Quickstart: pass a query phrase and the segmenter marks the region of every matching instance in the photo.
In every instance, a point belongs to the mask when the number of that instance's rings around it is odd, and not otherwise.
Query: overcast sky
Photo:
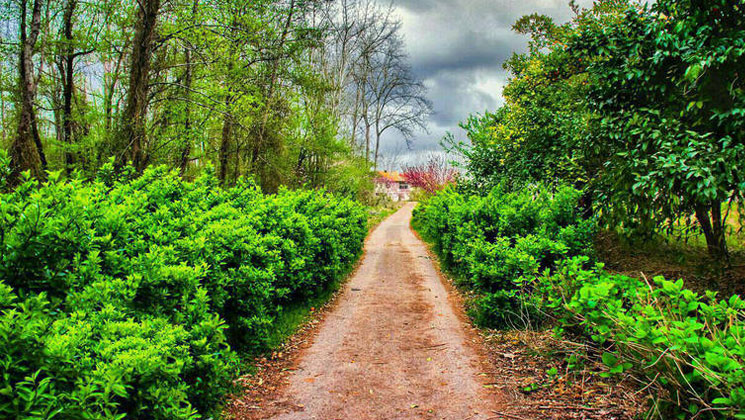
[[[402,23],[407,48],[414,71],[422,79],[429,90],[429,97],[433,104],[435,113],[429,120],[430,134],[418,133],[415,139],[412,151],[407,151],[398,133],[388,133],[383,145],[384,155],[399,155],[401,163],[414,159],[432,150],[439,150],[439,141],[447,131],[463,137],[457,123],[466,119],[469,114],[493,110],[502,103],[501,92],[507,78],[501,64],[515,51],[525,51],[527,44],[526,37],[511,32],[511,26],[519,17],[536,12],[551,16],[558,22],[566,22],[571,16],[568,0],[393,0]],[[593,0],[579,0],[579,6],[589,6]]]

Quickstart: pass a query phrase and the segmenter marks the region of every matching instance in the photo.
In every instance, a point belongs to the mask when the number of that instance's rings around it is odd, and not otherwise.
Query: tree
[[[372,71],[371,64],[372,57],[379,52],[390,38],[396,36],[400,28],[400,22],[395,18],[393,6],[382,7],[373,0],[341,0],[337,2],[320,2],[318,9],[319,20],[318,24],[328,28],[322,43],[316,51],[314,62],[317,68],[332,87],[329,105],[334,116],[343,122],[352,148],[359,147],[358,140],[360,125],[367,114],[364,110],[365,105],[363,101],[368,91],[368,80]],[[365,130],[366,136],[362,148],[368,148],[365,155],[369,157],[369,130]]]
[[[376,169],[378,164],[381,136],[390,129],[398,130],[404,137],[408,143],[417,129],[427,131],[426,123],[432,109],[432,105],[426,97],[426,89],[421,81],[416,78],[406,61],[403,42],[398,36],[387,39],[384,49],[378,54],[373,57],[372,74],[368,79],[371,107],[367,111],[372,113],[371,119],[373,123],[375,136],[374,155],[373,163]]]
[[[380,145],[383,134],[390,130],[398,130],[407,140],[411,139],[417,130],[426,131],[426,121],[431,112],[431,104],[426,98],[426,89],[413,73],[409,65],[400,31],[401,21],[395,16],[393,6],[381,7],[373,0],[341,0],[338,4],[330,3],[321,7],[321,20],[329,29],[322,50],[318,52],[317,66],[334,88],[329,106],[333,114],[341,120],[352,146],[359,149],[361,154],[376,167],[380,156]]]
[[[745,159],[745,83],[739,74],[745,63],[745,17],[741,5],[727,1],[702,2],[686,0],[664,0],[656,3],[652,9],[631,5],[615,15],[616,25],[607,25],[595,18],[583,26],[570,43],[570,50],[582,55],[595,55],[588,69],[593,81],[589,104],[597,113],[591,142],[598,147],[602,145],[611,152],[605,164],[607,173],[598,184],[604,204],[617,221],[645,231],[653,231],[694,215],[706,240],[709,253],[718,259],[726,259],[728,254],[725,237],[727,212],[722,203],[742,202],[745,183],[742,166]]]
[[[24,171],[30,171],[32,176],[44,178],[44,171],[48,167],[38,127],[36,113],[36,103],[37,83],[35,74],[33,58],[41,26],[41,9],[45,2],[41,0],[33,0],[29,23],[28,7],[29,0],[21,0],[19,11],[19,35],[20,39],[19,58],[19,114],[16,135],[10,148],[12,172],[11,178],[12,182]]]
[[[179,172],[182,177],[186,173],[190,159],[192,147],[192,127],[191,110],[189,105],[184,107],[183,132],[186,137],[183,142],[179,163]],[[192,50],[189,45],[185,45],[183,49],[184,59],[184,67],[182,95],[188,103],[192,94],[193,86],[193,73]],[[191,21],[195,20],[198,15],[199,7],[199,0],[194,0],[191,13]]]
[[[464,125],[472,144],[458,143],[452,136],[445,140],[449,147],[463,154],[477,182],[500,183],[513,190],[535,182],[554,184],[568,183],[585,191],[582,203],[588,216],[597,208],[606,227],[637,236],[648,236],[671,230],[693,218],[706,239],[708,251],[714,258],[727,259],[726,221],[730,204],[743,201],[744,122],[745,90],[739,73],[745,61],[743,6],[723,0],[700,5],[696,0],[663,0],[648,8],[630,0],[598,1],[588,10],[575,9],[575,16],[570,23],[556,25],[550,18],[533,15],[518,20],[514,29],[531,37],[529,53],[515,55],[505,64],[511,77],[503,92],[507,103],[499,111],[470,119]]]
[[[76,78],[75,68],[76,60],[94,51],[91,45],[94,41],[92,34],[75,34],[75,23],[80,20],[76,16],[78,9],[78,0],[66,0],[62,16],[61,41],[56,63],[59,73],[62,90],[62,109],[60,137],[61,142],[64,146],[64,167],[68,174],[74,169],[75,160],[74,145],[76,141],[74,134],[75,119],[74,112],[74,104],[76,93],[75,76]]]
[[[128,92],[125,107],[122,113],[120,123],[120,141],[123,147],[119,159],[126,157],[131,160],[136,170],[143,171],[148,161],[147,155],[143,144],[145,140],[145,121],[149,100],[150,77],[151,63],[156,36],[156,28],[161,6],[161,0],[140,0],[138,4],[137,15],[130,59]]]
[[[589,89],[585,67],[586,57],[572,56],[565,49],[567,38],[580,23],[581,16],[577,15],[572,23],[557,25],[549,16],[529,15],[518,20],[513,27],[516,32],[530,36],[529,52],[514,55],[502,65],[508,71],[509,80],[503,91],[505,105],[496,111],[470,117],[461,127],[466,131],[470,144],[460,143],[450,134],[444,141],[446,148],[463,156],[466,165],[476,182],[490,186],[498,184],[516,189],[538,182],[555,185],[568,184],[582,189],[596,176],[598,169],[592,156],[594,151],[586,147],[584,140],[587,133],[587,119],[590,112],[585,101]]]
[[[309,186],[332,185],[351,194],[367,189],[367,183],[348,179],[353,176],[369,177],[369,164],[358,159],[359,150],[352,126],[361,122],[362,93],[369,98],[373,92],[357,78],[363,55],[381,54],[385,39],[398,30],[390,8],[381,7],[373,0],[345,0],[342,9],[332,2],[313,0],[222,0],[205,2],[200,0],[94,0],[1,0],[0,13],[7,24],[0,29],[0,116],[4,146],[8,146],[16,178],[24,169],[43,179],[45,169],[91,177],[113,157],[117,170],[131,161],[139,172],[150,164],[168,164],[187,178],[213,163],[222,182],[228,186],[242,176],[252,176],[267,192],[276,191],[280,185]],[[344,17],[336,14],[345,7]]]
[[[430,194],[434,194],[451,184],[455,183],[457,175],[457,171],[449,165],[445,157],[441,155],[430,155],[424,164],[409,166],[404,169],[402,176],[412,187],[420,188]]]

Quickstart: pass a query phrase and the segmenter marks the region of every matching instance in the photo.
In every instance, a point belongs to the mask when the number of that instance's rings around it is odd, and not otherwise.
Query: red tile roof
[[[378,171],[378,175],[391,181],[396,182],[405,182],[405,180],[398,171],[386,172],[388,171]]]

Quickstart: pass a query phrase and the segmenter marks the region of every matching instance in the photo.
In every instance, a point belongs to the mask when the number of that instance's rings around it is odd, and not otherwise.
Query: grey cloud
[[[494,70],[495,79],[490,83],[486,82],[485,90],[479,85],[480,79],[484,78],[484,71],[475,69],[469,70],[442,71],[426,81],[430,87],[429,96],[433,103],[435,112],[432,117],[432,122],[441,127],[454,127],[472,112],[482,112],[487,109],[493,109],[499,105],[500,95],[500,84],[503,84],[506,76],[503,71]]]
[[[558,22],[564,22],[572,16],[567,0],[395,0],[394,3],[403,21],[403,30],[413,70],[428,86],[435,113],[430,119],[430,134],[421,133],[414,140],[413,150],[409,151],[401,148],[403,141],[399,133],[391,132],[384,135],[382,149],[385,154],[400,154],[408,159],[425,155],[430,151],[439,149],[439,141],[445,133],[452,132],[458,136],[463,136],[457,124],[466,119],[468,115],[494,109],[502,103],[501,92],[507,77],[501,64],[515,52],[525,52],[528,39],[512,32],[511,26],[521,16],[532,13],[538,13],[550,15]],[[585,7],[591,5],[594,0],[579,0],[579,5]],[[389,0],[379,0],[387,4]]]
[[[399,0],[393,2],[396,6],[420,15],[437,18],[442,17],[455,21],[463,22],[469,20],[478,24],[485,24],[496,25],[509,28],[517,18],[527,14],[536,13],[547,14],[562,22],[570,17],[571,12],[568,6],[570,0]],[[592,4],[592,0],[581,0],[577,2],[581,6],[587,6]]]
[[[509,34],[499,37],[486,36],[473,30],[465,30],[457,36],[447,40],[433,42],[429,48],[414,52],[411,58],[414,69],[421,77],[426,78],[444,71],[453,71],[461,69],[499,69],[502,63],[511,56],[513,51],[522,47],[522,40]]]

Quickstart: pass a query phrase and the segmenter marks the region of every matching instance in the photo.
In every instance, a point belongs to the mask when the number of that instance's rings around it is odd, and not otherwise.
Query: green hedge
[[[413,224],[426,238],[432,242],[444,265],[455,275],[459,282],[476,292],[479,298],[471,306],[471,314],[480,325],[496,327],[519,324],[526,321],[525,310],[531,307],[521,304],[525,280],[533,277],[566,257],[581,255],[590,249],[594,231],[594,222],[582,219],[577,203],[581,194],[572,188],[562,188],[554,192],[536,187],[513,193],[505,193],[498,187],[485,196],[465,196],[451,189],[441,192],[415,209]]]
[[[108,167],[94,182],[60,181],[56,175],[42,185],[29,180],[14,191],[0,195],[0,353],[0,418],[41,418],[84,419],[93,418],[186,419],[219,416],[220,404],[237,372],[240,354],[265,350],[282,307],[310,298],[341,278],[359,256],[367,229],[366,209],[354,202],[315,191],[285,191],[265,197],[252,182],[244,181],[232,189],[221,189],[211,172],[190,183],[164,168],[150,168],[141,177],[117,179]]]
[[[549,314],[557,332],[583,336],[601,349],[600,357],[608,368],[607,375],[631,371],[653,389],[661,391],[650,410],[661,418],[745,418],[745,302],[738,296],[719,300],[713,292],[701,295],[684,288],[682,280],[671,282],[659,277],[648,283],[641,279],[607,273],[586,254],[591,254],[592,222],[581,220],[578,207],[579,192],[566,188],[553,193],[537,188],[509,194],[497,189],[485,197],[465,196],[453,191],[444,192],[420,206],[415,213],[414,225],[432,243],[445,264],[462,283],[477,294],[475,315],[477,322],[492,326],[514,325],[516,314],[528,314],[532,319]]]

